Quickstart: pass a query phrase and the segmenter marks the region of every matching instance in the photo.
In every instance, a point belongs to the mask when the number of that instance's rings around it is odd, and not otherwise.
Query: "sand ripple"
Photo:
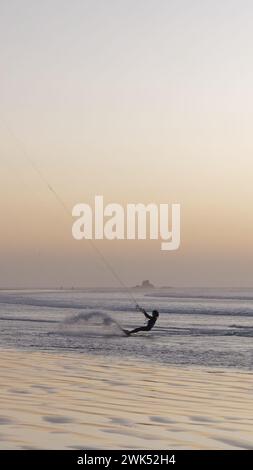
[[[1,369],[0,410],[0,449],[51,449],[134,448],[171,449],[229,449],[234,448],[253,449],[253,399],[252,374],[245,372],[179,368],[139,362],[106,359],[84,355],[29,352],[2,350],[0,362]]]

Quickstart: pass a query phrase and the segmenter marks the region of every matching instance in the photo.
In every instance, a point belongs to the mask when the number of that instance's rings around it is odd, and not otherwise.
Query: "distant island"
[[[148,280],[144,280],[141,285],[137,285],[133,288],[138,289],[153,289],[156,287]]]

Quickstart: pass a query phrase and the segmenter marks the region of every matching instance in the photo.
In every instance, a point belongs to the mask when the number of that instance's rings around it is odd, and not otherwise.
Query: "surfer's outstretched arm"
[[[142,312],[145,316],[146,318],[151,319],[152,317],[147,313],[145,309],[141,307],[137,304],[136,306],[137,310],[138,311]]]
[[[142,308],[141,311],[145,316],[147,319],[151,319],[152,317],[145,311],[146,310]]]

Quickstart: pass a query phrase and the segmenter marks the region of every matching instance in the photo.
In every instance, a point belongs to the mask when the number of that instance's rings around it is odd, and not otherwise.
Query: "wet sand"
[[[127,361],[77,354],[63,354],[6,350],[1,350],[0,363],[1,378],[0,399],[0,449],[141,449],[253,449],[253,382],[251,373],[229,370],[171,367],[154,363]]]

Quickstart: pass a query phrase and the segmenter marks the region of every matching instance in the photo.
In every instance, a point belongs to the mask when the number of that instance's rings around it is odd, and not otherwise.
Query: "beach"
[[[163,365],[152,362],[126,359],[95,357],[84,354],[21,351],[3,349],[0,358],[1,379],[0,402],[0,449],[249,449],[253,448],[253,397],[252,374],[246,371],[178,367]]]

